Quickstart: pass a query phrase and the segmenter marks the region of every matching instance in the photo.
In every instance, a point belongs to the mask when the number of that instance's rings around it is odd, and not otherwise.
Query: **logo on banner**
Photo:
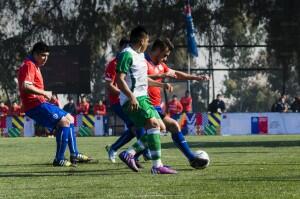
[[[268,134],[268,117],[251,117],[251,133],[254,134]]]

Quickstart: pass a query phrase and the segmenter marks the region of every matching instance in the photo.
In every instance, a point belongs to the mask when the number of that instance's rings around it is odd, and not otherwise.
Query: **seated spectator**
[[[173,95],[172,98],[172,100],[168,102],[168,112],[169,112],[171,117],[175,114],[181,114],[183,109],[183,108],[179,100],[178,100],[176,95]]]
[[[81,99],[81,102],[78,104],[77,109],[77,113],[82,114],[89,114],[89,112],[90,104],[88,102],[86,97],[84,95]]]
[[[68,99],[68,103],[64,105],[66,106],[63,107],[63,110],[69,113],[74,116],[75,114],[76,116],[76,108],[73,98],[69,96]]]
[[[224,112],[225,112],[226,109],[224,101],[222,99],[223,96],[220,94],[218,94],[216,99],[215,99],[210,103],[208,107],[208,111],[212,113],[220,113],[220,114]]]
[[[282,96],[281,94],[281,96],[276,103],[273,104],[272,108],[272,112],[286,112],[288,111],[288,107],[289,107],[286,101],[287,100],[287,96],[283,94]]]
[[[181,98],[181,100],[180,101],[183,107],[183,112],[184,112],[188,113],[192,111],[192,98],[189,91],[188,90],[185,92],[185,96]]]
[[[12,106],[10,108],[9,115],[14,116],[20,116],[21,114],[21,107],[16,103],[18,102],[13,102]]]
[[[106,115],[106,106],[104,105],[102,100],[99,100],[98,103],[97,102],[94,106],[93,112],[94,110],[94,115]]]
[[[300,112],[300,96],[297,97],[296,98],[295,96],[294,101],[291,106],[291,110],[294,112]]]

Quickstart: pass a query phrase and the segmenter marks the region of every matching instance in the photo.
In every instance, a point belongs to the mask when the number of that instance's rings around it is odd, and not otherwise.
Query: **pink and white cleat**
[[[151,172],[153,174],[176,174],[177,172],[177,171],[173,169],[168,166],[162,166],[160,167],[152,167]]]

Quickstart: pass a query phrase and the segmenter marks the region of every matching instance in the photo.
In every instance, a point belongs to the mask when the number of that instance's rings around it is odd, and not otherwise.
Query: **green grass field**
[[[171,140],[170,136],[162,137],[163,163],[170,165],[180,172],[176,175],[150,175],[151,162],[144,162],[145,169],[138,173],[134,173],[118,160],[117,164],[112,164],[108,161],[104,146],[114,141],[116,137],[79,138],[78,142],[80,150],[96,158],[94,163],[80,165],[76,168],[54,168],[51,164],[53,159],[55,147],[55,138],[0,138],[0,198],[125,198],[198,198],[202,199],[215,198],[223,199],[238,198],[259,198],[263,199],[270,198],[281,198],[285,199],[300,198],[300,136],[249,136],[227,137],[214,136],[208,137],[186,137],[193,149],[204,149],[210,154],[211,164],[206,170],[198,170],[192,169],[179,150],[175,148]]]

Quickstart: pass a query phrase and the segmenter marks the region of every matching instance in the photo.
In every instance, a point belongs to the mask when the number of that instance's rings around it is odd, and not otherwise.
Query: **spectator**
[[[79,104],[77,108],[77,112],[80,114],[88,114],[89,112],[90,104],[88,102],[86,97],[84,96],[83,96],[80,103]]]
[[[9,109],[7,105],[5,105],[5,104],[2,100],[0,103],[0,115],[1,117],[6,116],[8,115],[9,111]]]
[[[66,106],[63,107],[63,110],[69,113],[74,116],[75,114],[76,116],[76,107],[74,101],[72,97],[68,97],[68,103],[64,105]]]
[[[5,132],[4,131],[3,132],[4,128],[6,128],[6,117],[9,112],[9,110],[8,106],[5,105],[4,102],[1,101],[0,104],[0,136],[2,133],[6,136],[7,136]]]
[[[224,101],[222,100],[223,96],[220,94],[218,94],[216,99],[215,99],[209,104],[208,111],[212,113],[220,113],[220,114],[224,112],[225,112],[226,109]]]
[[[283,94],[282,96],[281,94],[281,96],[276,103],[273,104],[272,108],[272,112],[286,112],[288,111],[288,107],[289,107],[286,101],[287,100],[287,96]]]
[[[296,98],[295,96],[294,101],[291,106],[291,110],[294,112],[300,112],[300,96],[297,97]]]
[[[182,113],[183,107],[180,102],[177,98],[176,94],[175,96],[174,94],[172,97],[172,100],[168,102],[168,110],[170,114],[171,118],[174,114],[178,114]]]
[[[104,105],[102,100],[99,100],[98,103],[97,102],[94,106],[94,115],[102,115],[102,116],[106,114],[106,106]]]
[[[12,106],[10,108],[9,114],[12,116],[20,116],[21,114],[21,106],[18,105],[17,102],[13,102]]]
[[[182,97],[180,101],[183,107],[183,112],[184,112],[188,113],[192,111],[192,98],[190,94],[190,91],[187,90],[185,93],[185,95],[186,96]]]

